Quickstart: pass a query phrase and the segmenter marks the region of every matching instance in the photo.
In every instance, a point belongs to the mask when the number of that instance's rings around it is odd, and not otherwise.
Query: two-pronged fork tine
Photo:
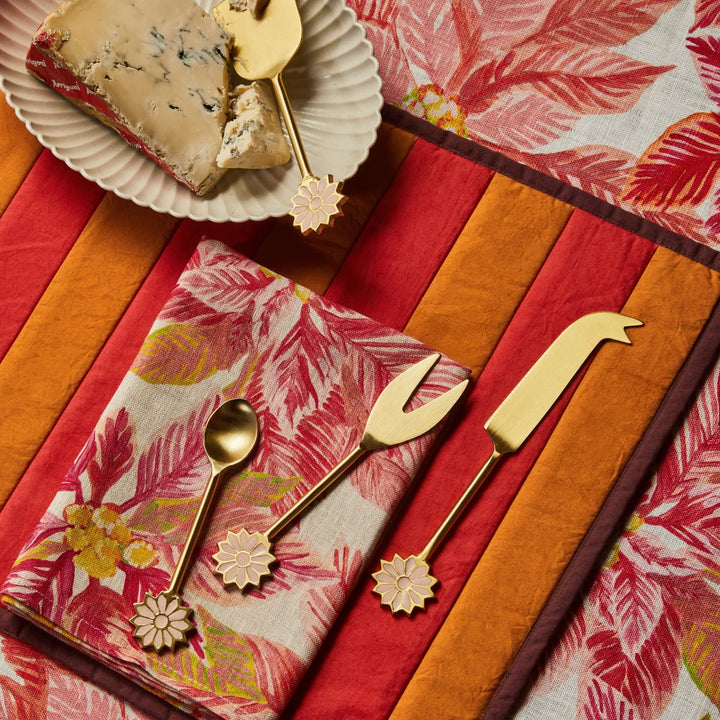
[[[440,353],[435,353],[416,363],[390,382],[385,388],[375,403],[368,418],[363,439],[360,445],[368,450],[396,445],[426,433],[436,425],[451,409],[463,394],[468,384],[468,380],[463,381],[440,396],[409,412],[403,410],[424,379],[440,358]]]
[[[264,533],[241,530],[237,533],[228,532],[225,540],[220,542],[218,552],[212,557],[217,561],[215,572],[222,574],[225,585],[236,584],[240,589],[259,585],[262,577],[271,574],[269,567],[276,559],[271,552],[271,541],[364,457],[369,452],[405,442],[425,434],[442,420],[462,396],[469,381],[463,381],[440,396],[412,411],[405,412],[404,407],[439,359],[441,354],[433,354],[410,367],[386,386],[371,409],[361,442]]]

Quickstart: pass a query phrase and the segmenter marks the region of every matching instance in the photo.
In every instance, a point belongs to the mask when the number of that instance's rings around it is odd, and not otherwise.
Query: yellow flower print
[[[64,537],[65,541],[73,551],[81,551],[87,548],[105,536],[102,530],[96,526],[92,525],[89,527],[81,527],[77,526],[68,528],[65,532]]]
[[[103,537],[73,557],[73,561],[76,566],[86,571],[90,576],[98,578],[108,578],[114,576],[121,554],[119,546],[117,542],[106,537]]]
[[[92,522],[93,508],[84,504],[70,504],[64,510],[64,517],[70,525],[85,527]]]
[[[126,525],[116,507],[108,504],[95,508],[87,504],[73,504],[66,507],[63,514],[69,526],[64,532],[63,539],[70,550],[76,553],[73,557],[73,563],[93,578],[109,578],[114,576],[119,564],[123,562],[130,566],[142,569],[155,565],[158,561],[157,552],[151,543],[134,537],[131,531]]]
[[[117,511],[104,505],[95,510],[92,518],[95,525],[104,530],[109,537],[114,539],[124,545],[130,543],[132,539],[132,535]]]
[[[136,568],[143,569],[153,566],[158,563],[158,557],[154,546],[150,543],[140,539],[135,539],[123,550],[122,558],[124,562]]]
[[[467,111],[459,104],[457,95],[450,94],[446,95],[441,87],[436,84],[426,84],[413,89],[401,100],[401,107],[413,114],[439,127],[453,132],[462,137],[468,137],[468,130],[466,125]]]

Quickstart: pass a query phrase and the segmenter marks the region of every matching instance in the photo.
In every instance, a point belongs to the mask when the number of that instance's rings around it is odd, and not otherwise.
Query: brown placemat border
[[[413,115],[407,111],[386,103],[381,111],[383,120],[434,144],[498,172],[512,179],[588,212],[593,215],[720,272],[720,253],[709,247],[609,203],[583,190],[570,185],[563,181],[552,177],[470,140],[443,129]]]
[[[507,720],[523,698],[551,648],[560,639],[567,620],[580,604],[584,593],[588,591],[607,553],[610,543],[623,528],[631,511],[637,504],[701,388],[716,362],[720,351],[720,301],[714,308],[712,314],[633,454],[576,551],[483,715],[483,720]]]

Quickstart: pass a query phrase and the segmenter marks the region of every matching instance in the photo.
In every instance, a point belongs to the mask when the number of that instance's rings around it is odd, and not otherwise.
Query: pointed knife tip
[[[621,342],[632,345],[632,340],[627,334],[626,329],[632,327],[639,327],[644,325],[644,323],[638,319],[624,315],[620,315],[623,319],[623,331],[621,332],[622,337],[615,338]]]

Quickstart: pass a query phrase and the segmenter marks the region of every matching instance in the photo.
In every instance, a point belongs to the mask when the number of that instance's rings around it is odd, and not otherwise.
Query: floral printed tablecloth
[[[720,15],[715,2],[684,0],[608,0],[456,1],[408,0],[399,4],[388,0],[351,1],[372,40],[380,62],[386,100],[414,114],[657,223],[715,247],[720,226],[720,208],[716,190],[720,174],[716,153],[720,135]]]
[[[0,569],[5,576],[112,394],[192,251],[204,234],[225,241],[272,269],[372,318],[414,336],[474,369],[479,387],[461,425],[444,446],[381,547],[382,553],[411,546],[447,510],[484,448],[477,442],[487,408],[479,400],[489,385],[512,382],[502,374],[525,348],[529,361],[552,337],[522,318],[553,302],[574,312],[603,286],[595,301],[607,303],[611,288],[634,287],[641,275],[670,278],[658,306],[682,300],[697,313],[697,346],[715,347],[712,339],[718,221],[718,107],[720,14],[714,2],[455,1],[351,2],[375,46],[388,105],[376,148],[347,189],[351,199],[339,224],[318,239],[300,239],[284,220],[230,227],[175,220],[133,206],[91,185],[42,150],[3,104],[0,120],[3,173],[0,183],[0,285],[5,313],[0,332],[0,392],[4,400],[0,429],[3,447]],[[497,678],[483,679],[469,705],[443,703],[448,717],[589,718],[695,719],[718,718],[716,617],[718,524],[715,461],[720,411],[720,381],[710,351],[703,362],[686,362],[686,371],[666,394],[685,398],[673,411],[686,422],[664,427],[656,475],[625,489],[623,473],[602,492],[625,492],[626,526],[604,552],[586,553],[578,514],[575,540],[537,571],[551,591],[517,633],[500,629],[497,646],[508,643]],[[491,483],[437,559],[444,582],[436,604],[399,634],[362,582],[286,712],[286,718],[410,718],[433,678],[444,681],[448,699],[465,678],[444,677],[437,664],[461,610],[504,544],[514,540],[503,514],[521,517],[529,505],[522,486],[567,405],[568,397],[521,465]],[[5,640],[3,682],[7,697],[45,682],[49,693],[36,691],[35,717],[52,716],[55,665],[36,680],[16,664],[37,659],[29,646]],[[71,674],[79,697],[101,698],[113,683],[75,657],[71,665],[95,686]],[[567,626],[531,684],[530,672],[565,612]],[[574,607],[565,588],[571,575],[576,590],[597,559],[597,578]],[[588,534],[600,527],[609,540],[619,515],[588,515]],[[358,684],[357,671],[371,656],[375,671]],[[108,695],[129,718],[142,712]],[[526,687],[525,703],[517,710],[519,686]],[[101,257],[104,274],[90,272]],[[525,314],[519,308],[534,285]]]

